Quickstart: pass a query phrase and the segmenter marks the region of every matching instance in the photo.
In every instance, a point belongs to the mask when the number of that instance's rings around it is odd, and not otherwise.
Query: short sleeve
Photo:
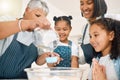
[[[83,51],[83,50],[79,44],[79,63],[81,64],[85,64],[86,63],[85,58]]]
[[[74,43],[72,41],[72,48],[71,46],[72,53],[71,54],[75,56],[78,56],[79,58],[79,53],[78,46]]]

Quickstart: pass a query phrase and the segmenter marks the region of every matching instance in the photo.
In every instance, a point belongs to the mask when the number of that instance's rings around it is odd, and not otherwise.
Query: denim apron
[[[37,52],[37,48],[32,44],[29,46],[27,46],[21,43],[16,40],[17,36],[17,34],[16,34],[13,39],[13,40],[10,45],[6,50],[2,56],[0,58],[0,79],[23,79],[27,78],[26,72],[24,72],[24,69],[27,68],[31,67],[32,62],[36,60],[38,55]]]
[[[57,48],[53,51],[59,54],[61,58],[63,58],[62,62],[61,60],[60,63],[55,66],[58,67],[71,67],[71,50],[72,42],[70,40],[68,44],[70,46],[57,46]]]

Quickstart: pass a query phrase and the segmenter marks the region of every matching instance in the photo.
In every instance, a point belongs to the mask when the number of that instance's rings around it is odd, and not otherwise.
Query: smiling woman
[[[10,0],[4,1],[6,0],[0,0],[0,7],[1,13],[0,11],[0,16],[6,15],[15,16],[15,17],[19,16],[21,11],[22,1],[20,0]]]

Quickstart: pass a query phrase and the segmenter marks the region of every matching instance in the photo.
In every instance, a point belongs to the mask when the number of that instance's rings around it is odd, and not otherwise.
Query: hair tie
[[[55,15],[53,19],[55,21],[57,21],[57,17]]]
[[[72,16],[68,16],[68,19],[71,20],[72,20]]]

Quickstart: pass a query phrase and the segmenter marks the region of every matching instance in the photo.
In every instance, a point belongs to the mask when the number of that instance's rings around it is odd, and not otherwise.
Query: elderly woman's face
[[[41,9],[33,9],[27,8],[26,10],[23,18],[26,19],[38,19],[42,17],[46,17],[46,13]]]
[[[92,17],[94,10],[94,4],[93,0],[80,0],[80,9],[83,16],[84,17],[88,19],[90,19]]]

